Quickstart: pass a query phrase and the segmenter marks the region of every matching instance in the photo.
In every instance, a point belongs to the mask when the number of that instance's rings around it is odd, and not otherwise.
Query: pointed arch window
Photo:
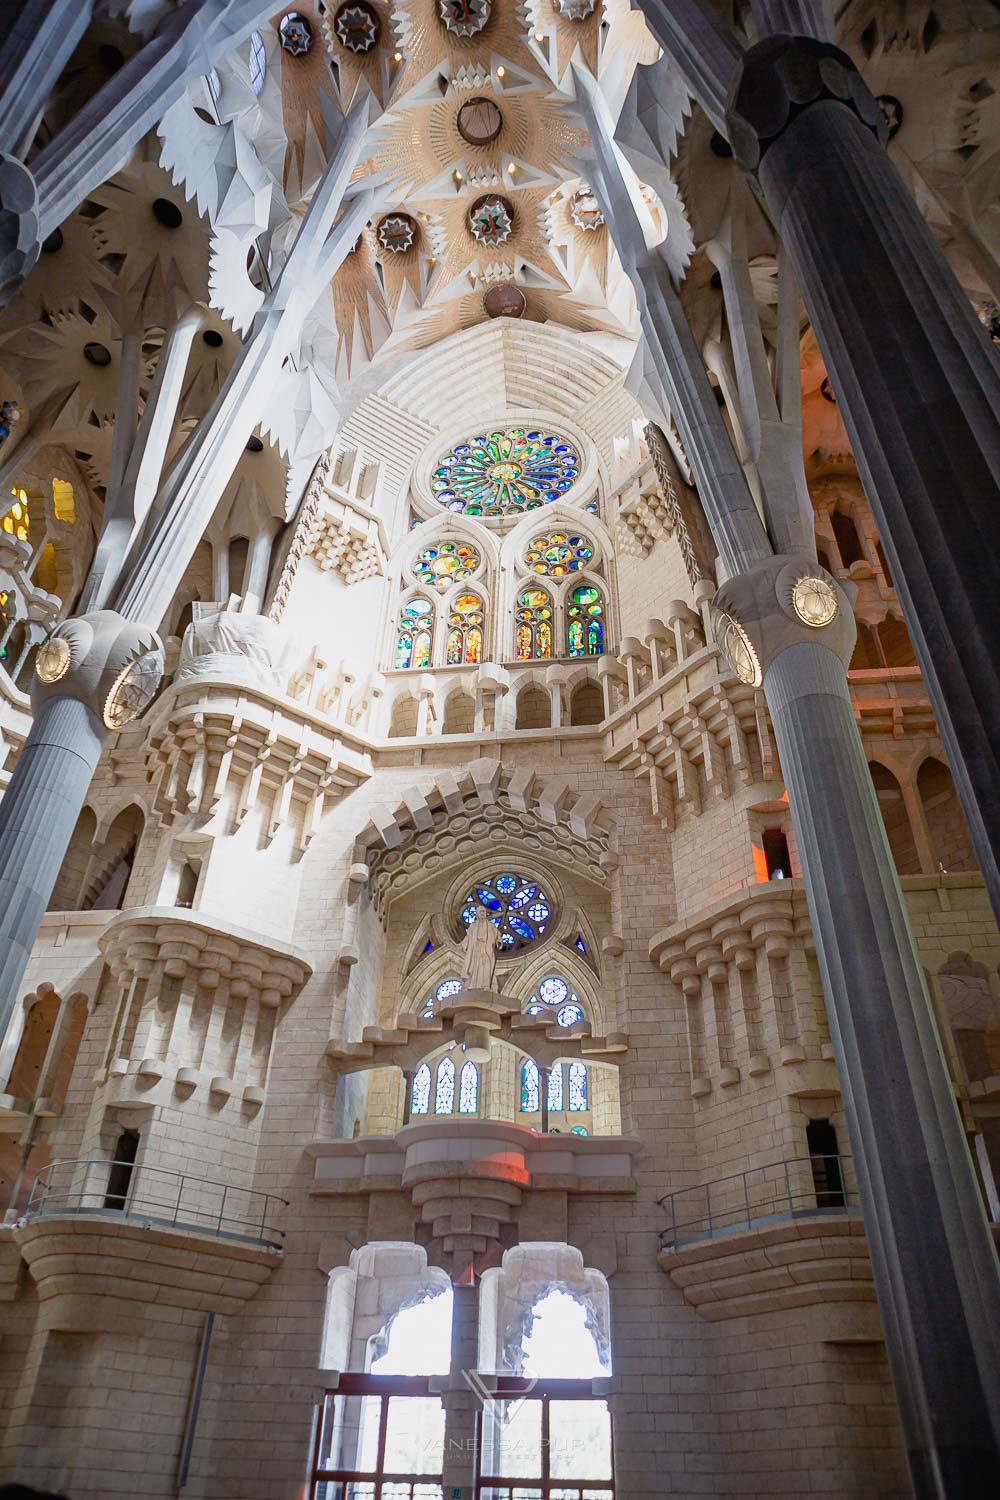
[[[528,1113],[538,1113],[540,1106],[539,1073],[537,1066],[533,1060],[529,1059],[523,1065],[521,1071],[521,1112]]]
[[[604,619],[605,607],[602,592],[594,583],[577,584],[567,595],[567,649],[570,657],[599,655],[604,651],[605,631]]]
[[[588,1108],[588,1085],[587,1066],[581,1062],[577,1061],[570,1064],[568,1072],[569,1111],[574,1112],[585,1112]]]
[[[471,1061],[467,1061],[462,1068],[460,1077],[459,1096],[459,1114],[476,1114],[478,1109],[479,1073],[477,1065]]]
[[[553,1113],[563,1111],[563,1068],[557,1063],[550,1071],[547,1092],[547,1109]]]
[[[552,630],[553,610],[552,601],[546,589],[531,586],[520,594],[516,613],[515,656],[517,660],[538,659],[549,659],[552,655]]]
[[[413,1076],[411,1099],[411,1115],[423,1115],[429,1112],[431,1084],[431,1071],[429,1066],[425,1061]]]
[[[435,1114],[450,1114],[454,1113],[455,1091],[455,1066],[451,1058],[446,1056],[441,1061],[438,1067],[435,1094]]]
[[[394,668],[426,668],[431,664],[433,636],[434,608],[432,601],[418,594],[406,601],[401,608],[396,644]]]
[[[544,1015],[561,1027],[570,1027],[585,1019],[584,1009],[578,996],[570,987],[566,980],[559,974],[549,974],[541,982],[524,1007],[527,1014]]]
[[[461,593],[453,600],[449,609],[446,660],[448,665],[470,665],[482,663],[484,632],[483,634],[484,609],[482,600],[475,593]]]

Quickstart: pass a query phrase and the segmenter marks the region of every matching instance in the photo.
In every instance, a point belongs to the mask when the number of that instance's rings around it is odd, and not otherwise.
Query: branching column
[[[715,599],[717,640],[744,682],[762,682],[771,714],[797,836],[859,1182],[872,1262],[915,1489],[920,1497],[974,1497],[988,1492],[1000,1449],[1000,1276],[981,1201],[851,704],[846,676],[856,631],[848,596],[811,555],[774,555],[757,513],[740,500],[735,455],[666,266],[648,249],[595,86],[578,70],[577,93],[597,155],[594,188],[636,292],[644,336],[692,462],[716,545],[733,574]]]

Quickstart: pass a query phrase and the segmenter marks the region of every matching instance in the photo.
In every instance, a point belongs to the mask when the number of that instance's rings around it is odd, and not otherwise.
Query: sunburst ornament
[[[358,3],[352,3],[341,6],[335,17],[334,28],[338,39],[344,47],[358,55],[366,54],[374,48],[379,38],[380,28],[378,17],[372,8],[358,0]]]
[[[446,28],[455,35],[464,39],[471,38],[481,31],[490,17],[492,7],[491,0],[437,0],[440,17]]]
[[[140,716],[152,700],[161,682],[165,668],[165,661],[163,651],[158,648],[146,652],[130,663],[121,671],[108,692],[103,711],[104,724],[110,729],[119,730]]]
[[[35,671],[40,680],[45,683],[53,683],[61,679],[69,669],[72,656],[70,644],[64,637],[52,635],[42,644],[37,653],[35,663]]]
[[[586,231],[595,231],[605,224],[605,220],[595,195],[588,187],[575,192],[570,205],[570,217],[575,226]]]
[[[559,11],[568,18],[574,20],[582,20],[592,14],[595,8],[596,0],[556,0]]]
[[[503,244],[510,238],[513,226],[512,214],[504,199],[494,196],[479,200],[472,206],[469,215],[469,225],[471,233],[480,244],[489,247]]]
[[[749,635],[735,617],[723,610],[715,609],[713,613],[715,638],[723,658],[740,681],[748,685],[759,686],[763,679],[757,654]]]
[[[377,239],[382,249],[393,254],[401,254],[410,249],[414,243],[416,230],[413,220],[409,216],[402,214],[391,214],[382,219],[377,228]]]
[[[792,605],[796,615],[805,625],[815,628],[821,628],[832,623],[839,611],[839,603],[835,589],[825,578],[814,576],[800,578],[795,584],[792,593]]]

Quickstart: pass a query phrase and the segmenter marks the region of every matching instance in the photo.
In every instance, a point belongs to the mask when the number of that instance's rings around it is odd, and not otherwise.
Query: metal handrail
[[[288,1208],[288,1201],[275,1195],[195,1176],[176,1170],[102,1158],[53,1161],[36,1175],[23,1216],[25,1221],[56,1214],[104,1215],[135,1220],[151,1225],[190,1229],[220,1238],[280,1249],[285,1233],[272,1222],[278,1206]],[[121,1193],[113,1191],[112,1171],[118,1166],[129,1172]]]
[[[668,1194],[658,1201],[670,1214],[670,1226],[661,1231],[661,1248],[669,1248],[785,1219],[845,1212],[859,1207],[857,1186],[853,1171],[853,1160],[851,1156],[832,1152],[787,1159]],[[690,1217],[685,1217],[688,1199],[694,1199]]]

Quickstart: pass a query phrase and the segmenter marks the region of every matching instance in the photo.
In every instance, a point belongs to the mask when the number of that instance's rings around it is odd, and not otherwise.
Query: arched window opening
[[[388,737],[415,737],[417,730],[418,702],[412,695],[407,694],[396,699],[393,705]]]
[[[9,1075],[4,1084],[4,1092],[23,1100],[33,1100],[37,1096],[43,1068],[57,1020],[61,1003],[60,996],[53,991],[36,1001],[26,1015],[24,1027]]]
[[[83,885],[92,852],[97,823],[96,814],[89,808],[84,808],[78,819],[53,890],[48,909],[52,911],[63,911],[76,910],[81,900]]]
[[[918,853],[899,783],[891,771],[879,762],[868,762],[890,848],[899,876],[921,873]]]
[[[517,696],[515,730],[546,729],[551,728],[551,703],[548,695],[538,684],[532,684],[520,690]]]
[[[262,90],[266,75],[267,63],[265,48],[262,38],[259,32],[255,30],[250,35],[249,58],[249,73],[251,85],[255,94],[259,96]]]
[[[484,611],[482,600],[474,593],[463,593],[454,599],[449,610],[446,658],[447,665],[475,665],[482,662],[484,637],[483,625]]]
[[[604,649],[604,603],[602,593],[593,583],[583,583],[573,588],[567,598],[567,647],[569,656],[576,657],[601,654]]]
[[[478,1110],[479,1082],[479,1070],[476,1064],[470,1060],[463,1065],[460,1077],[459,1098],[459,1114],[476,1114]]]
[[[552,973],[543,979],[525,1006],[525,1013],[535,1015],[546,1014],[550,1021],[562,1027],[569,1027],[584,1019],[584,1011],[579,998],[562,975]]]
[[[553,610],[551,598],[545,588],[531,587],[520,593],[516,615],[515,656],[517,660],[548,659],[552,657],[553,637],[552,632]]]
[[[547,1091],[547,1108],[550,1113],[557,1113],[563,1111],[563,1070],[561,1066],[557,1065],[550,1070]]]
[[[471,695],[461,690],[455,690],[446,699],[442,734],[470,734],[474,732],[475,718],[475,700]]]
[[[249,539],[245,536],[238,536],[231,539],[228,548],[228,573],[230,593],[242,595],[245,585],[248,559],[249,555]]]
[[[569,1065],[568,1078],[569,1111],[574,1112],[584,1112],[588,1110],[588,1071],[586,1065],[579,1061],[575,1061]]]
[[[435,1115],[453,1114],[455,1099],[455,1066],[451,1058],[446,1056],[441,1061],[438,1066],[435,1093]]]
[[[140,839],[144,829],[144,820],[141,810],[132,803],[114,819],[86,877],[86,887],[81,905],[83,910],[115,910],[124,906]]]
[[[600,686],[596,683],[589,681],[581,684],[573,691],[570,702],[570,726],[596,725],[602,722],[604,715],[604,699]]]
[[[847,569],[857,562],[866,560],[864,549],[854,520],[851,516],[839,510],[833,510],[831,517],[831,524],[840,554],[842,566]]]
[[[398,669],[411,668],[422,669],[431,665],[434,611],[431,600],[418,595],[405,602],[401,609],[397,637],[394,665]]]
[[[533,1060],[527,1059],[523,1065],[521,1071],[521,1101],[520,1108],[522,1113],[538,1113],[540,1109],[540,1094],[539,1071],[537,1066]]]
[[[910,667],[916,665],[916,659],[911,640],[904,621],[888,615],[877,627],[878,643],[883,663],[888,667]]]
[[[950,769],[942,762],[929,756],[921,765],[917,778],[917,788],[923,809],[934,857],[939,868],[945,872],[975,871],[977,864],[964,814],[956,793]]]
[[[53,514],[56,520],[61,523],[70,525],[75,523],[75,497],[72,483],[57,477],[52,477]]]
[[[438,1008],[453,996],[461,991],[464,986],[464,981],[458,977],[449,977],[439,983],[432,994],[427,998],[421,1011],[422,1017],[431,1017]]]
[[[786,834],[779,826],[763,829],[762,842],[768,880],[792,878],[793,875]]]
[[[123,1210],[127,1207],[134,1171],[140,1136],[138,1131],[126,1128],[122,1130],[116,1143],[110,1170],[104,1204],[104,1209]]]
[[[846,1206],[846,1197],[836,1130],[828,1119],[808,1120],[807,1127],[807,1142],[817,1207],[830,1208]]]
[[[881,653],[873,630],[862,621],[857,621],[857,639],[848,670],[875,670],[881,668],[883,664]]]
[[[195,898],[199,875],[197,870],[191,862],[185,862],[180,873],[176,901],[177,907],[192,908]]]
[[[431,1086],[431,1072],[429,1064],[424,1062],[416,1072],[413,1079],[411,1098],[411,1115],[424,1115],[429,1113]]]

